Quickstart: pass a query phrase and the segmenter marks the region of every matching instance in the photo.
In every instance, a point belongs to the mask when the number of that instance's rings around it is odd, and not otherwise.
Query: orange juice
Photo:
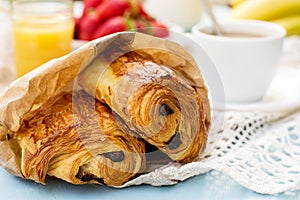
[[[31,5],[31,9],[38,9],[38,13],[32,12],[19,12],[15,11],[13,23],[14,42],[15,60],[17,76],[19,77],[23,75],[44,63],[54,58],[60,57],[70,52],[71,50],[71,42],[73,37],[74,27],[74,22],[72,17],[68,16],[61,12],[47,14],[47,12],[55,10],[50,8],[56,4],[49,4],[47,8],[46,4],[41,7],[37,6],[36,8]],[[41,10],[44,9],[44,12]]]

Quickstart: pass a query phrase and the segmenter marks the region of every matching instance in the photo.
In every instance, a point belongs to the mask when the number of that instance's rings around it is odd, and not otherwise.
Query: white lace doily
[[[262,101],[250,104],[236,105],[232,105],[228,104],[226,110],[214,110],[213,115],[212,126],[208,143],[207,151],[199,157],[198,161],[184,165],[174,163],[150,173],[139,177],[135,180],[128,183],[125,186],[145,183],[153,185],[168,185],[175,184],[179,181],[200,174],[207,172],[212,169],[218,170],[230,176],[237,182],[247,188],[259,193],[272,194],[300,189],[300,77],[300,58],[299,51],[295,50],[300,48],[300,37],[292,37],[285,40],[284,53],[281,66],[270,88]]]
[[[226,110],[213,110],[213,114],[212,127],[210,131],[208,144],[206,152],[202,154],[196,162],[183,165],[173,163],[147,174],[140,176],[134,180],[127,183],[124,187],[132,185],[144,184],[159,185],[171,185],[193,176],[207,172],[212,169],[218,170],[230,176],[240,184],[254,191],[261,193],[272,194],[300,189],[300,54],[300,37],[290,37],[285,40],[282,64],[274,80],[263,101],[250,104],[238,105],[227,105]],[[3,31],[6,23],[0,23],[1,42],[0,55],[0,90],[6,87],[13,79],[14,70],[10,68],[12,66],[9,55],[12,55],[11,41],[3,36],[9,32]],[[5,17],[0,12],[0,22]]]

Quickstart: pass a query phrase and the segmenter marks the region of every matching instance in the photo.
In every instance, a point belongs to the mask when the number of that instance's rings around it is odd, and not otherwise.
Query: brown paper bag
[[[65,56],[48,62],[31,72],[13,82],[0,98],[0,165],[13,175],[22,177],[20,170],[20,164],[18,152],[8,141],[8,131],[17,131],[22,121],[22,117],[27,113],[40,107],[52,97],[67,88],[71,89],[75,88],[72,85],[77,76],[83,69],[87,67],[89,63],[101,53],[111,51],[121,51],[121,52],[139,49],[152,49],[151,53],[154,58],[162,60],[165,65],[171,68],[185,78],[190,84],[196,88],[198,93],[204,102],[208,105],[208,95],[203,79],[192,56],[181,46],[176,43],[166,40],[139,33],[123,32],[125,33],[118,33],[92,41],[78,49]],[[206,123],[210,125],[210,111],[209,106],[207,106],[205,111],[206,115]],[[162,51],[169,53],[161,53]]]

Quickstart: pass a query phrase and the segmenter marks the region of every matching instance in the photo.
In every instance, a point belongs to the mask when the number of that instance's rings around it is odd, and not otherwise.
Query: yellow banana
[[[230,14],[230,18],[235,19],[248,19],[267,20],[271,20],[289,15],[296,14],[300,14],[300,0],[249,0],[242,3],[238,6],[235,8],[233,8]]]
[[[247,0],[229,0],[229,5],[231,8],[235,8],[239,5],[243,3],[243,2]]]
[[[286,29],[287,36],[294,35],[300,35],[300,12],[299,14],[287,16],[279,19],[273,20],[272,22],[276,23],[282,26]]]

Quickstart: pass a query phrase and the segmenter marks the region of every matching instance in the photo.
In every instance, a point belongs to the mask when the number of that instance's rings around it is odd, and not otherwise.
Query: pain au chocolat
[[[24,178],[33,180],[40,183],[44,183],[46,175],[57,177],[71,183],[76,184],[99,183],[114,186],[122,185],[123,184],[145,169],[145,145],[141,140],[128,134],[123,132],[117,125],[109,107],[98,101],[83,91],[79,91],[74,93],[62,93],[48,101],[47,103],[37,110],[28,114],[24,119],[19,131],[14,133],[10,133],[10,142],[14,147],[16,154],[20,156],[21,172]]]
[[[122,118],[127,127],[139,136],[166,154],[174,161],[186,163],[193,161],[204,149],[207,138],[207,129],[205,121],[204,103],[194,88],[172,70],[165,65],[157,63],[148,55],[137,51],[127,53],[119,57],[107,66],[103,66],[107,62],[100,58],[85,70],[80,77],[79,81],[82,87],[90,94],[94,94],[96,99],[106,104],[118,115]]]
[[[16,112],[11,114],[5,110],[0,113],[5,114],[1,118],[6,125],[6,130],[0,130],[1,164],[5,169],[15,175],[44,184],[47,176],[56,177],[73,184],[104,184],[110,186],[122,186],[129,181],[142,174],[148,173],[152,163],[156,164],[161,161],[149,156],[155,151],[164,156],[162,164],[169,162],[188,163],[194,161],[205,150],[210,124],[210,107],[208,99],[208,92],[198,68],[190,55],[186,53],[182,47],[167,43],[172,47],[179,47],[173,53],[168,50],[166,41],[159,40],[162,44],[161,48],[133,48],[137,46],[149,45],[146,41],[159,42],[152,38],[138,34],[115,35],[94,46],[92,42],[85,50],[93,57],[86,64],[83,58],[74,54],[58,64],[46,72],[40,71],[40,77],[52,76],[56,84],[52,83],[47,86],[36,79],[28,83],[28,87],[35,83],[34,88],[42,87],[46,94],[41,94],[32,90],[36,98],[28,98],[30,94],[26,94],[22,98],[30,101],[22,112]],[[7,104],[12,112],[13,104]],[[84,66],[81,71],[79,64]],[[34,73],[27,77],[32,78]],[[155,43],[155,47],[161,43]]]

